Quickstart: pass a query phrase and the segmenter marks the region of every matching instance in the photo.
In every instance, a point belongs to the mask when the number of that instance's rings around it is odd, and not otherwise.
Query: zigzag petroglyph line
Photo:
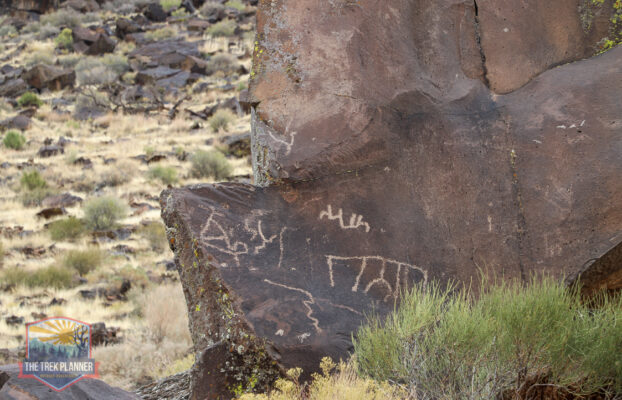
[[[387,301],[389,297],[398,298],[401,282],[401,276],[403,271],[403,267],[418,271],[423,275],[424,282],[427,282],[427,271],[417,266],[391,259],[389,259],[379,256],[366,256],[346,257],[330,255],[326,255],[329,271],[329,275],[331,287],[335,287],[334,276],[334,261],[355,261],[360,262],[360,270],[356,277],[353,285],[350,291],[357,292],[361,283],[361,279],[366,269],[369,260],[376,260],[381,262],[382,266],[377,277],[371,280],[365,287],[363,291],[366,295],[374,285],[382,285],[386,287],[389,293],[383,300]],[[386,271],[387,265],[396,265],[396,277],[395,286],[393,287],[390,282],[386,280],[384,276]]]
[[[310,299],[302,301],[308,311],[306,315],[313,323],[314,329],[315,327],[316,332],[321,333],[322,329],[319,326],[319,322],[316,318],[312,317],[313,311],[310,305],[315,304],[315,300],[310,292],[299,288],[293,287],[288,286],[283,284],[274,282],[268,279],[264,279],[264,282],[268,283],[272,285],[284,288],[290,290],[299,292],[304,294]]]
[[[340,208],[337,213],[333,215],[332,206],[328,205],[326,210],[322,211],[319,216],[319,221],[326,217],[330,220],[338,220],[341,229],[357,229],[360,227],[364,227],[366,232],[370,232],[370,225],[366,222],[363,221],[363,216],[352,213],[348,224],[346,225],[343,218],[343,210]]]

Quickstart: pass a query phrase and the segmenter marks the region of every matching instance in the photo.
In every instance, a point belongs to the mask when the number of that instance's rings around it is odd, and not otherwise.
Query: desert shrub
[[[138,230],[138,234],[149,242],[151,249],[159,252],[165,250],[167,246],[167,239],[164,225],[158,222],[154,222],[143,226]]]
[[[2,281],[9,285],[32,287],[54,288],[58,289],[71,287],[73,284],[73,271],[61,266],[52,265],[47,267],[40,268],[34,271],[28,271],[18,267],[14,267],[7,269],[2,272]]]
[[[8,148],[15,150],[22,150],[26,142],[26,139],[24,135],[14,130],[9,130],[6,134],[3,139],[3,145]]]
[[[45,180],[37,170],[32,169],[23,172],[20,179],[20,185],[22,189],[21,197],[22,203],[26,206],[38,206],[44,198],[53,193],[54,191],[49,188]]]
[[[234,20],[230,19],[225,19],[210,26],[207,30],[208,35],[212,37],[228,37],[233,35],[237,26]]]
[[[155,180],[160,180],[163,184],[168,185],[172,185],[178,182],[177,171],[174,167],[167,167],[158,165],[149,169],[148,174],[149,178]]]
[[[47,183],[38,171],[34,169],[32,169],[23,172],[20,179],[20,184],[24,190],[31,190],[42,189],[47,187]]]
[[[59,28],[52,25],[47,24],[45,25],[41,25],[38,31],[37,38],[37,39],[41,40],[45,40],[50,38],[55,37],[61,32]]]
[[[119,78],[123,73],[129,70],[129,65],[126,57],[120,55],[108,54],[102,57],[85,57],[80,60],[75,67],[77,80],[80,85],[100,85],[112,82]]]
[[[80,276],[84,276],[89,272],[94,270],[101,265],[103,258],[102,253],[99,249],[93,248],[94,249],[69,251],[65,255],[62,260],[62,264],[65,268],[72,269],[78,272]]]
[[[68,28],[73,29],[79,26],[83,22],[84,18],[84,14],[79,13],[69,8],[64,9],[60,9],[54,12],[47,14],[41,16],[40,21],[41,25],[49,25],[54,26],[60,28],[64,27]]]
[[[165,11],[167,12],[175,8],[179,7],[181,3],[181,0],[160,0],[160,4]]]
[[[174,17],[186,17],[190,15],[190,14],[186,9],[182,7],[172,12],[171,15]]]
[[[58,62],[62,67],[67,68],[74,68],[84,57],[83,55],[74,53],[73,53],[61,56],[58,57]]]
[[[50,234],[51,239],[55,241],[71,240],[75,240],[82,236],[85,232],[85,228],[84,224],[80,219],[73,217],[69,217],[67,218],[58,220],[53,222],[48,226],[48,230]]]
[[[113,197],[105,196],[91,199],[85,203],[84,210],[84,221],[87,227],[92,230],[107,230],[115,228],[119,219],[125,218],[127,212],[126,207],[119,199]]]
[[[36,93],[32,92],[26,92],[20,96],[17,101],[19,107],[39,107],[43,104]]]
[[[145,38],[152,41],[155,41],[167,39],[175,37],[179,33],[172,27],[169,26],[146,32],[145,34]]]
[[[34,51],[25,57],[25,63],[27,67],[32,67],[39,64],[48,65],[53,65],[56,60],[53,53],[45,49],[41,49],[43,50]]]
[[[227,109],[219,109],[208,119],[208,123],[213,131],[217,132],[221,129],[226,130],[230,124],[235,120],[236,116],[231,110]]]
[[[100,91],[89,90],[87,93],[78,95],[75,102],[75,106],[74,115],[78,116],[86,114],[89,115],[98,115],[107,112],[110,108],[110,102],[107,93]]]
[[[14,37],[18,35],[16,28],[12,25],[6,24],[8,25],[0,26],[0,37]]]
[[[221,153],[215,150],[207,151],[200,150],[191,155],[191,175],[197,178],[212,177],[216,180],[222,180],[228,178],[232,172],[232,168],[225,156]]]
[[[116,187],[124,184],[128,182],[130,178],[127,173],[123,172],[123,170],[116,168],[110,168],[101,174],[101,182],[104,186],[109,187]]]
[[[312,374],[312,380],[307,389],[299,380],[301,369],[297,368],[287,371],[288,379],[278,379],[275,384],[275,389],[267,394],[259,394],[243,393],[252,389],[239,386],[233,388],[240,400],[304,400],[308,399],[319,400],[331,400],[335,399],[346,400],[395,400],[408,398],[406,392],[398,386],[393,386],[385,382],[377,382],[371,379],[365,379],[357,376],[355,362],[335,364],[330,358],[324,357],[320,364],[321,373]]]
[[[380,380],[389,380],[404,384],[416,392],[419,399],[498,398],[503,395],[516,394],[521,386],[529,390],[543,383],[558,387],[571,387],[578,395],[592,393],[602,389],[622,394],[622,364],[618,356],[622,340],[622,297],[600,299],[601,308],[594,310],[582,302],[578,290],[569,290],[561,283],[548,278],[534,279],[526,286],[516,282],[504,284],[482,285],[478,300],[470,290],[452,294],[452,288],[444,290],[433,284],[427,288],[418,286],[404,296],[398,309],[383,322],[374,317],[370,318],[369,324],[359,329],[354,345],[361,372],[366,376]]]
[[[58,48],[62,49],[69,50],[73,48],[73,41],[72,30],[68,28],[64,28],[60,33],[54,40],[55,43]]]
[[[225,53],[220,53],[213,56],[209,59],[208,64],[209,70],[212,72],[222,71],[228,73],[234,71],[239,66],[235,57],[229,54]]]
[[[244,10],[247,7],[239,0],[229,0],[224,4],[226,8],[227,7],[228,7],[236,9],[240,11]]]
[[[212,1],[208,1],[203,4],[199,10],[199,14],[204,17],[208,17],[217,13],[218,13],[225,8],[224,5],[218,2]]]

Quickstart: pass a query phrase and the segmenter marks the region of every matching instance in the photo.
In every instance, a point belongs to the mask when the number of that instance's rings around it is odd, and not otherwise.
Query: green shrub
[[[47,267],[41,268],[31,272],[19,267],[14,267],[4,270],[2,274],[2,279],[6,284],[11,285],[31,287],[53,288],[57,289],[68,288],[74,284],[73,277],[74,273],[72,270],[59,266],[52,265]]]
[[[94,249],[70,251],[66,253],[62,260],[62,264],[65,268],[72,269],[78,272],[80,276],[84,276],[88,273],[94,270],[101,265],[103,258],[100,249]]]
[[[25,92],[25,93],[21,95],[17,101],[19,107],[28,107],[33,106],[38,108],[39,107],[43,104],[36,93],[30,92]]]
[[[71,50],[73,47],[73,41],[72,30],[68,28],[64,28],[61,32],[54,40],[55,43],[57,47],[58,48],[67,50]]]
[[[217,132],[221,129],[226,130],[231,122],[235,120],[236,116],[231,110],[227,109],[219,109],[208,119],[208,123],[213,131]]]
[[[240,11],[244,10],[247,7],[239,0],[229,0],[224,4],[226,8],[227,7],[228,7],[236,9]]]
[[[229,19],[225,19],[210,26],[207,30],[208,34],[213,37],[228,37],[233,35],[237,26],[234,20]]]
[[[174,8],[176,8],[180,6],[181,2],[181,0],[160,0],[160,4],[165,11],[167,12]]]
[[[148,174],[149,178],[155,180],[160,180],[163,184],[168,185],[172,185],[178,182],[177,171],[174,167],[166,167],[158,165],[149,169]]]
[[[212,177],[216,180],[222,180],[228,178],[232,172],[232,168],[228,161],[223,154],[215,150],[207,151],[199,150],[192,155],[190,160],[192,165],[191,170],[191,175],[197,178]]]
[[[73,217],[69,217],[67,218],[58,220],[51,223],[48,228],[50,235],[52,240],[57,241],[70,240],[75,240],[82,236],[85,232],[85,228],[84,224],[80,219]]]
[[[403,297],[399,309],[388,317],[383,324],[377,317],[370,318],[369,324],[359,329],[354,345],[361,372],[374,379],[398,382],[417,392],[419,398],[452,399],[492,399],[515,393],[519,387],[543,384],[559,387],[570,387],[578,394],[589,394],[605,388],[622,395],[622,362],[619,357],[622,345],[622,296],[600,299],[601,308],[594,310],[582,303],[578,290],[567,290],[563,284],[548,278],[532,279],[528,286],[518,283],[482,285],[478,300],[471,292],[465,291],[455,294],[451,289],[443,290],[436,285],[415,288]]]
[[[165,229],[164,225],[161,223],[155,222],[143,226],[138,230],[138,234],[142,237],[146,239],[149,243],[152,250],[160,252],[167,248],[167,241]]]
[[[26,139],[24,135],[14,130],[9,130],[6,134],[3,140],[3,145],[8,148],[15,150],[21,150],[24,146],[26,142]]]
[[[33,169],[22,172],[20,180],[20,184],[24,190],[33,190],[46,188],[47,184],[45,180],[37,170]]]
[[[105,196],[103,197],[93,198],[85,203],[84,212],[84,220],[87,227],[92,230],[107,230],[115,228],[118,220],[124,218],[127,212],[126,207],[119,199],[112,197]]]
[[[238,64],[236,58],[230,54],[224,53],[220,53],[211,57],[208,62],[208,66],[209,70],[213,73],[218,71],[222,71],[226,73],[230,73],[238,68]]]
[[[48,186],[45,180],[38,171],[33,169],[31,170],[24,171],[20,179],[20,185],[22,189],[21,197],[22,203],[26,206],[39,206],[44,198],[53,193],[53,191]]]

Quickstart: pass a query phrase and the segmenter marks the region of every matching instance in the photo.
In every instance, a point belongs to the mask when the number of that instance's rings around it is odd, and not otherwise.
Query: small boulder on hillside
[[[74,206],[83,201],[83,199],[77,196],[75,196],[69,193],[64,193],[59,195],[49,196],[43,199],[42,206],[47,207],[70,207]]]
[[[23,79],[19,78],[11,79],[6,81],[0,85],[0,96],[13,98],[17,97],[26,92],[27,88],[27,84]]]
[[[159,2],[154,2],[147,5],[143,13],[148,20],[155,22],[162,22],[166,21],[167,15],[163,8]]]
[[[50,90],[60,90],[65,88],[74,86],[76,77],[75,71],[41,64],[34,67],[22,74],[22,79],[28,83],[31,86],[40,90],[46,88]]]
[[[76,51],[89,55],[100,55],[113,52],[116,46],[116,42],[108,36],[107,32],[101,31],[94,31],[86,28],[76,27],[73,31],[73,39],[74,41],[73,46]]]

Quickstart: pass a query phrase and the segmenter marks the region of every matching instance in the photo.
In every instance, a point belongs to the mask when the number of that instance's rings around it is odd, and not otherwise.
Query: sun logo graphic
[[[83,378],[97,378],[97,363],[92,359],[91,336],[91,326],[86,323],[68,318],[60,317],[53,317],[26,324],[26,336],[27,340],[26,359],[20,364],[20,371],[19,378],[32,378],[37,380],[56,391],[62,391]]]

